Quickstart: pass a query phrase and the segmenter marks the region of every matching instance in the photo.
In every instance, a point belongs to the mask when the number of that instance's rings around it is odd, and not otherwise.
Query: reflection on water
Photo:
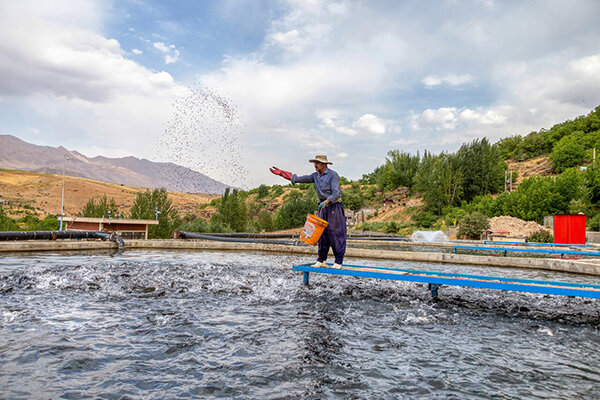
[[[291,265],[313,261],[307,257],[252,253],[126,251],[121,253],[19,255],[0,257],[0,389],[6,398],[78,398],[87,397],[132,398],[179,398],[183,397],[292,398],[594,398],[600,383],[599,301],[587,299],[442,286],[439,299],[433,301],[424,284],[313,274],[310,287],[303,287],[301,274],[291,271]],[[348,263],[487,275],[597,283],[597,278],[562,274],[554,272],[348,259]]]

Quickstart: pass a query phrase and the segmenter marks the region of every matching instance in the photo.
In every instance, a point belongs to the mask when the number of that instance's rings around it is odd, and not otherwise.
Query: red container
[[[553,220],[554,242],[560,244],[586,244],[586,215],[554,215]]]

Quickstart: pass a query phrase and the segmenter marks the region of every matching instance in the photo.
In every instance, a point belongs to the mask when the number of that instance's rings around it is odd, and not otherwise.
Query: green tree
[[[478,139],[468,144],[463,144],[456,155],[457,159],[456,166],[460,169],[463,179],[463,198],[469,202],[479,195],[495,194],[502,190],[504,186],[504,173],[507,167],[503,160],[499,150],[496,146],[492,146],[485,137],[481,140]]]
[[[274,223],[272,214],[266,210],[261,210],[258,215],[258,217],[255,223],[255,226],[258,231],[272,231],[274,228]]]
[[[458,161],[457,156],[445,153],[435,156],[430,153],[425,152],[418,171],[415,177],[415,188],[422,196],[427,210],[439,215],[445,207],[454,206],[460,204],[463,187],[464,178],[458,165]]]
[[[408,153],[401,152],[398,150],[391,150],[387,155],[385,164],[383,166],[377,173],[377,183],[381,189],[392,190],[402,186],[411,188],[414,182],[413,181],[419,167],[420,159],[419,154],[413,156]]]
[[[340,186],[343,186],[351,184],[351,181],[346,178],[347,177],[341,176],[340,179],[340,183],[339,181]]]
[[[111,212],[112,217],[116,217],[116,214],[118,209],[115,202],[115,198],[108,199],[106,194],[99,198],[97,204],[94,197],[87,202],[82,210],[79,214],[83,217],[100,218],[104,217],[108,217],[108,211],[112,211]]]
[[[505,204],[502,204],[503,214],[512,216],[526,220],[534,220],[541,224],[544,216],[557,214],[566,212],[566,208],[568,204],[556,190],[555,182],[552,177],[543,177],[535,176],[523,181],[519,186],[516,191],[507,196],[501,197]]]
[[[583,173],[583,178],[585,187],[589,190],[590,202],[594,204],[600,201],[600,161],[597,160],[593,163],[589,165],[587,169]]]
[[[513,136],[502,139],[496,144],[501,155],[503,159],[511,159],[520,160],[520,155],[521,147],[523,140],[522,136],[518,135]]]
[[[581,143],[583,134],[579,131],[578,133],[563,137],[563,138],[558,141],[549,157],[552,162],[556,172],[562,172],[569,168],[577,166],[582,163],[585,157],[585,148]]]
[[[167,189],[161,188],[162,189],[147,190],[144,192],[139,192],[130,211],[130,217],[133,219],[158,219],[159,225],[150,225],[148,228],[148,238],[170,238],[174,229],[176,229],[181,223],[177,210],[173,207],[172,202],[168,197]],[[159,212],[157,217],[156,211]]]
[[[221,223],[228,225],[236,232],[242,232],[247,228],[248,220],[248,211],[243,197],[235,188],[230,195],[229,188],[227,188],[223,197],[218,211],[222,218]]]
[[[547,145],[544,131],[540,131],[538,132],[532,132],[523,138],[523,140],[520,146],[521,160],[524,160],[540,156],[546,152]]]

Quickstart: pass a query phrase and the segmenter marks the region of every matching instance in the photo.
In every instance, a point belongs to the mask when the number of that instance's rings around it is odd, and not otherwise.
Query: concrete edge
[[[600,276],[600,266],[584,260],[569,260],[545,258],[507,257],[445,253],[378,250],[347,248],[346,257],[366,258],[435,263],[448,263],[470,265],[538,269]],[[156,239],[152,240],[125,240],[125,249],[157,249],[182,250],[187,249],[210,250],[239,251],[243,250],[316,255],[317,251],[316,247],[304,247],[263,243],[247,243],[192,240]],[[69,251],[103,249],[118,249],[117,243],[106,241],[24,241],[0,242],[0,253],[5,252],[64,251]]]

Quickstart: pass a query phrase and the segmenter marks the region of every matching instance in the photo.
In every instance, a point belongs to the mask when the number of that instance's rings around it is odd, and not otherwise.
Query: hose
[[[209,234],[205,234],[175,230],[172,235],[175,239],[179,238],[184,239],[197,239],[219,241],[230,242],[253,243],[265,243],[269,244],[292,245],[304,245],[304,243],[299,241],[293,241],[275,240],[267,239],[245,238],[228,237],[217,235]]]
[[[46,240],[69,239],[96,239],[109,240],[117,243],[119,248],[124,248],[124,242],[122,238],[115,233],[110,234],[98,231],[6,231],[4,232],[0,232],[0,241],[32,240]]]

